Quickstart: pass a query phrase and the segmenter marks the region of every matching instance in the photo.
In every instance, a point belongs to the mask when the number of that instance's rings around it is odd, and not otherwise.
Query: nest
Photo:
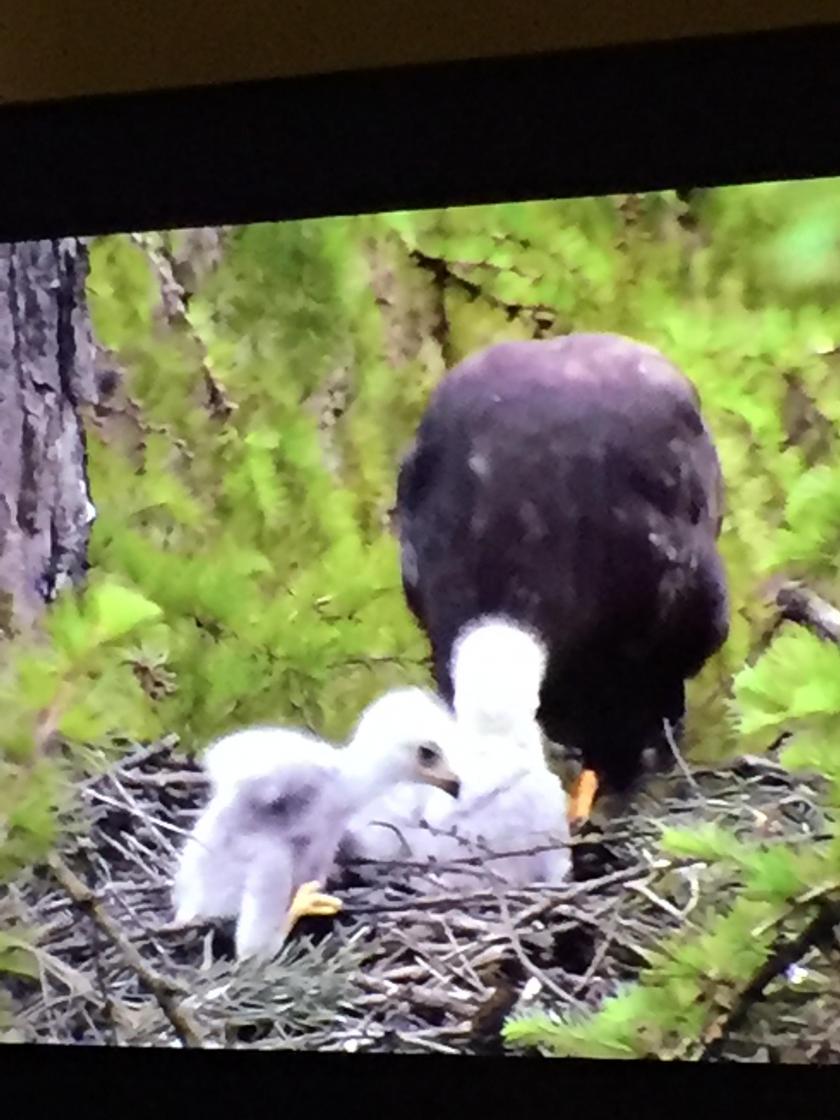
[[[207,797],[202,770],[179,755],[170,740],[133,751],[114,768],[79,787],[83,828],[70,831],[49,866],[34,869],[12,886],[3,904],[5,926],[34,934],[37,975],[12,984],[18,1037],[27,1041],[105,1045],[243,1047],[355,1052],[502,1053],[500,1027],[511,1012],[534,1009],[565,1012],[594,1008],[640,973],[646,952],[711,905],[719,908],[730,886],[721,869],[664,860],[656,853],[660,825],[714,821],[751,835],[812,838],[824,829],[815,785],[786,773],[771,757],[743,758],[726,768],[678,770],[658,778],[620,810],[573,838],[574,878],[561,888],[499,889],[474,861],[475,888],[453,894],[417,886],[416,867],[382,864],[373,885],[343,885],[344,910],[336,919],[305,918],[278,958],[261,966],[234,963],[229,927],[174,927],[169,892],[178,849]],[[830,1060],[840,1052],[836,1008],[808,1034],[801,1002],[787,1027],[790,1001],[728,1041],[727,1057],[751,1059]],[[801,962],[813,985],[824,965]],[[786,988],[794,1003],[809,987]]]

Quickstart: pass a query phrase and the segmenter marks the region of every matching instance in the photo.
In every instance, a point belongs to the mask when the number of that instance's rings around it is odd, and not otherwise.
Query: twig
[[[153,744],[137,748],[125,757],[112,770],[121,774],[147,763],[168,752],[177,744],[179,738],[175,735],[168,735]],[[103,777],[103,773],[97,773],[86,778],[79,783],[80,790],[86,790],[100,782]]]
[[[682,754],[675,739],[669,719],[663,719],[663,729],[666,741],[673,757],[681,773],[688,783],[698,800],[703,800],[703,793],[695,778],[684,761]]]
[[[476,991],[483,992],[486,986],[478,975],[468,957],[455,938],[448,922],[444,921],[443,926],[444,932],[453,950],[441,959],[446,963],[454,956],[458,959],[466,977],[475,987]]]
[[[807,626],[821,637],[834,643],[840,645],[840,611],[830,603],[796,582],[789,582],[782,586],[776,597],[776,603],[783,619]]]
[[[174,771],[168,772],[148,774],[144,773],[129,773],[119,774],[124,785],[153,786],[164,788],[175,785],[195,786],[209,788],[210,783],[205,773],[198,771]]]
[[[549,990],[562,1001],[570,1004],[580,1010],[583,1006],[576,996],[563,990],[532,962],[524,950],[511,917],[509,906],[504,895],[499,895],[499,910],[503,919],[505,932],[517,958],[525,971],[539,982],[541,986]]]
[[[431,1039],[422,1037],[416,1032],[410,1035],[403,1032],[397,1031],[396,1037],[419,1047],[423,1049],[427,1049],[433,1052],[456,1056],[459,1052],[457,1048],[451,1046],[447,1046]]]
[[[91,790],[88,796],[102,803],[130,813],[148,824],[153,825],[164,832],[169,832],[186,838],[192,835],[190,830],[178,827],[160,819],[151,817],[146,812],[139,808],[133,800],[129,800],[125,803],[118,802],[97,790]]]
[[[114,1012],[114,1003],[106,984],[104,970],[102,965],[101,942],[101,930],[89,912],[87,916],[92,932],[91,938],[94,961],[94,969],[97,987],[98,987],[106,1020],[109,1044],[115,1046],[119,1045]]]
[[[671,860],[658,860],[649,864],[620,870],[598,878],[572,884],[561,890],[549,891],[543,884],[530,887],[518,887],[505,892],[509,898],[530,899],[537,896],[545,900],[545,909],[561,906],[582,895],[596,894],[606,886],[642,879],[654,871],[660,871],[676,865]],[[342,913],[351,914],[378,913],[402,913],[415,910],[435,910],[451,906],[465,907],[469,904],[492,903],[498,899],[498,892],[478,891],[473,893],[450,894],[419,898],[411,897],[404,901],[361,904],[346,903]]]
[[[607,839],[599,834],[591,834],[584,837],[578,837],[567,840],[502,851],[492,850],[483,846],[481,855],[461,856],[445,861],[398,859],[387,860],[364,857],[347,858],[341,865],[349,869],[368,867],[382,871],[401,870],[434,871],[435,873],[461,871],[473,866],[483,867],[488,861],[505,860],[516,857],[524,857],[576,847],[592,847],[596,841]],[[464,843],[470,843],[447,831],[430,827],[426,830],[433,835],[450,837]],[[390,828],[405,842],[402,832],[390,822],[377,821],[371,822]],[[617,837],[609,836],[609,841],[630,837],[619,833]]]
[[[610,922],[603,940],[596,950],[586,971],[574,991],[574,995],[578,996],[584,992],[600,967],[616,936],[620,918],[620,904],[613,912]]]
[[[53,854],[49,860],[49,865],[56,879],[77,905],[92,918],[98,927],[120,951],[127,962],[154,996],[184,1047],[203,1047],[203,1039],[200,1030],[190,1014],[182,1007],[177,986],[151,968],[97,899],[94,893],[64,862],[59,855]]]

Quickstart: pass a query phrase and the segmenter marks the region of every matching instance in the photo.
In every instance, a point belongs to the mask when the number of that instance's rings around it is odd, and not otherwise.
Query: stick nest
[[[234,1047],[374,1052],[502,1053],[499,1029],[511,1011],[592,1009],[638,975],[648,950],[711,906],[719,910],[731,887],[720,868],[660,859],[656,850],[660,823],[683,826],[710,820],[754,836],[815,838],[824,829],[815,785],[785,772],[771,757],[742,758],[728,767],[659,776],[617,813],[604,812],[573,840],[575,877],[561,888],[500,891],[475,862],[475,890],[449,895],[433,885],[419,888],[411,866],[381,865],[375,885],[342,885],[343,911],[337,919],[305,918],[281,954],[267,965],[235,965],[229,927],[174,928],[169,891],[178,850],[207,796],[204,774],[166,741],[136,750],[107,772],[79,786],[80,807],[55,859],[18,880],[0,904],[0,924],[34,938],[37,976],[14,979],[11,988],[18,1037],[27,1041],[116,1045]],[[729,1040],[722,1056],[742,1060],[837,1060],[840,1055],[837,967],[816,951],[799,962],[806,971],[765,996]]]

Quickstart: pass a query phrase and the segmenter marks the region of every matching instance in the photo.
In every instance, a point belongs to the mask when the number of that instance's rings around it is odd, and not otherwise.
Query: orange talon
[[[595,772],[589,769],[583,769],[579,775],[572,792],[569,810],[569,821],[587,820],[590,815],[599,784],[598,778]]]

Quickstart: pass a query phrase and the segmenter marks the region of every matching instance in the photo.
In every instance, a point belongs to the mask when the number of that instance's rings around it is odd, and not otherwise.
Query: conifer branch
[[[201,371],[211,416],[226,421],[238,406],[227,395],[221,383],[214,375],[211,369],[207,350],[202,340],[189,322],[188,313],[189,296],[179,279],[173,258],[158,238],[142,234],[132,234],[131,238],[147,255],[156,273],[163,311],[170,326],[188,333],[200,354]]]
[[[464,292],[470,300],[481,299],[504,314],[509,321],[525,316],[530,317],[536,330],[537,337],[556,326],[558,318],[557,310],[543,303],[531,304],[505,301],[486,289],[483,285],[469,279],[456,270],[478,267],[496,273],[516,273],[515,269],[501,269],[486,262],[459,262],[429,255],[418,249],[410,250],[411,259],[421,268],[429,272],[440,286],[450,285]],[[517,274],[527,279],[522,273]]]
[[[770,954],[748,982],[741,989],[731,1008],[713,1020],[704,1031],[695,1053],[687,1056],[699,1060],[713,1060],[718,1057],[730,1034],[743,1023],[752,1007],[763,999],[768,986],[807,953],[809,949],[823,944],[835,925],[840,921],[840,906],[836,900],[824,898],[818,900],[813,915],[793,939],[780,939]]]

